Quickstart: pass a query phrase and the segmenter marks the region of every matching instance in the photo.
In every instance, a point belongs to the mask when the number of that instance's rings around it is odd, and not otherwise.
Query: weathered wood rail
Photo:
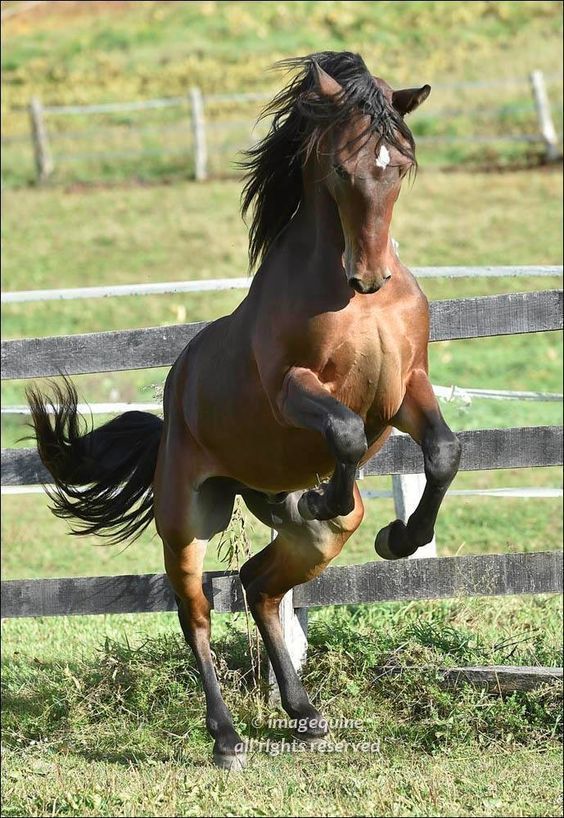
[[[546,426],[542,427],[520,427],[504,429],[487,429],[457,433],[463,448],[460,469],[464,471],[491,470],[506,468],[523,468],[539,466],[556,466],[562,464],[563,434],[562,427]],[[367,461],[363,469],[363,476],[423,473],[423,459],[420,448],[408,436],[391,436],[379,454]],[[4,449],[2,453],[2,485],[25,485],[52,482],[49,474],[42,464],[36,451],[29,449]]]
[[[317,578],[294,589],[294,607],[300,609],[337,605],[456,597],[548,593],[561,593],[563,589],[563,558],[561,552],[539,552],[432,558],[393,562],[377,561],[364,564],[329,568]],[[158,612],[176,610],[174,594],[165,574],[134,575],[24,580],[10,580],[2,582],[1,617],[15,617]],[[244,611],[243,591],[237,572],[212,572],[204,573],[203,583],[204,591],[214,610],[222,613]]]
[[[63,372],[71,375],[170,366],[187,343],[206,326],[205,322],[190,324],[75,335],[2,341],[1,364],[2,379],[17,379],[55,376]],[[466,339],[557,330],[563,327],[563,305],[562,290],[540,291],[446,300],[431,302],[431,341]]]

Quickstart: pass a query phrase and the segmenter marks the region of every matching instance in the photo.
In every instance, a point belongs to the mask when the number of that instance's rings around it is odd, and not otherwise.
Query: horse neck
[[[303,191],[300,204],[283,239],[291,246],[298,246],[303,257],[302,274],[313,279],[318,278],[325,289],[332,275],[341,286],[344,282],[342,266],[342,256],[344,249],[344,238],[337,205],[323,184],[315,179],[314,171],[306,166],[303,171]]]

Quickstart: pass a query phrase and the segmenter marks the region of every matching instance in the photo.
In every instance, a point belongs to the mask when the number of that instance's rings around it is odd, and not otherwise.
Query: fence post
[[[406,474],[392,475],[392,482],[394,505],[397,518],[402,520],[406,524],[409,517],[418,505],[424,490],[426,482],[426,478],[424,474]],[[424,546],[420,548],[409,558],[437,557],[435,536],[431,541]],[[395,429],[391,430],[393,435],[401,435],[402,433]]]
[[[426,482],[426,478],[424,474],[409,474],[405,475],[392,475],[393,494],[396,517],[406,523],[408,519],[417,506],[424,490]],[[410,558],[437,557],[435,536],[429,543],[419,548]]]
[[[282,599],[279,608],[279,613],[284,639],[290,655],[295,670],[299,673],[306,659],[307,653],[307,608],[294,609],[293,590],[289,590]],[[280,694],[277,682],[272,666],[269,661],[268,668],[269,700],[275,704],[280,704]],[[271,541],[275,538],[276,532],[271,530]]]
[[[54,168],[53,160],[50,152],[45,124],[43,105],[37,97],[33,97],[30,103],[29,108],[34,155],[38,182],[42,183],[50,176]]]
[[[535,103],[540,131],[545,143],[546,151],[546,160],[551,161],[561,158],[558,146],[558,141],[553,121],[543,73],[541,70],[535,70],[530,75],[530,79],[534,101]]]
[[[193,87],[190,91],[190,98],[192,117],[192,125],[194,144],[195,178],[198,182],[207,179],[207,152],[206,135],[203,97],[199,88]]]

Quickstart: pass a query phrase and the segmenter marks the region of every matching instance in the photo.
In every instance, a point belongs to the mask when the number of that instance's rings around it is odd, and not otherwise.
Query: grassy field
[[[347,753],[279,753],[275,743],[252,754],[246,773],[234,777],[212,768],[201,685],[173,614],[2,621],[2,816],[263,815],[561,815],[561,685],[503,697],[468,688],[441,689],[437,668],[471,664],[562,665],[562,602],[559,596],[536,596],[329,608],[310,613],[310,652],[303,678],[314,700],[328,718],[358,720],[357,730],[333,730],[333,740],[350,742]],[[553,2],[323,2],[49,3],[3,23],[2,120],[7,137],[27,132],[25,106],[33,93],[50,104],[135,99],[182,94],[194,83],[206,92],[273,89],[278,81],[265,68],[276,58],[323,48],[359,49],[370,66],[399,85],[522,77],[535,67],[553,75],[561,64],[561,4]],[[2,195],[3,290],[245,276],[247,232],[238,215],[239,182],[11,189],[33,175],[28,152],[14,172],[7,152]],[[561,264],[561,170],[491,174],[430,172],[427,167],[442,156],[422,149],[420,171],[413,187],[406,186],[397,205],[393,231],[407,265]],[[2,578],[102,575],[162,571],[161,547],[152,528],[132,548],[110,548],[68,536],[66,524],[50,515],[44,495],[2,497]],[[4,339],[210,320],[233,310],[243,295],[242,291],[3,306]],[[562,541],[562,501],[448,496],[436,530],[440,555],[558,549]],[[556,332],[538,335],[433,344],[430,373],[435,384],[561,392],[562,343]],[[288,736],[267,722],[279,713],[251,683],[245,617],[214,615],[214,647],[221,684],[243,736],[276,743]],[[442,87],[418,122],[422,134],[441,128],[499,127],[469,112],[481,107],[522,104],[528,90],[511,87],[462,91]],[[474,400],[469,407],[457,401],[443,403],[443,411],[455,430],[562,423],[560,404]],[[166,369],[82,376],[75,380],[86,401],[153,400],[160,390]],[[424,280],[424,290],[434,299],[562,286],[557,279]],[[549,468],[460,474],[453,488],[562,485],[561,470]],[[395,515],[391,499],[367,500],[366,519],[336,562],[344,565],[372,560],[374,534]],[[2,416],[2,446],[26,446],[23,420]],[[24,382],[2,382],[2,404],[23,403]],[[270,533],[256,522],[248,532],[253,549],[266,543]],[[432,117],[444,105],[467,112],[454,122]],[[390,478],[369,478],[363,490],[390,489]],[[391,663],[403,669],[397,677],[383,677],[377,667]],[[206,568],[225,567],[213,542]],[[107,167],[106,179],[126,178],[131,169]],[[368,741],[375,752],[359,752],[352,742]],[[166,176],[178,166],[153,173],[148,162],[147,177]],[[500,127],[513,127],[509,113]],[[122,121],[124,133],[137,122]]]
[[[227,700],[243,735],[263,741],[263,751],[253,753],[246,773],[234,776],[211,769],[204,723],[202,694],[173,615],[131,616],[4,623],[3,816],[40,815],[391,815],[560,815],[561,805],[560,700],[557,686],[501,699],[465,687],[448,691],[438,687],[435,667],[480,663],[551,664],[560,662],[560,600],[552,597],[376,605],[321,611],[311,617],[309,662],[304,674],[307,687],[330,720],[356,720],[357,729],[335,728],[332,740],[350,743],[347,754],[277,752],[288,732],[268,727],[268,719],[279,715],[242,677],[248,663],[242,620],[228,625],[224,617],[214,617],[218,669]],[[382,677],[376,667],[390,662],[405,669],[398,678]],[[369,741],[372,752],[354,752],[353,742]]]
[[[47,105],[76,104],[185,96],[192,85],[207,94],[278,89],[281,78],[267,69],[278,59],[324,49],[359,51],[376,74],[386,77],[395,88],[429,82],[435,87],[430,101],[411,119],[416,135],[454,137],[470,134],[499,137],[538,132],[527,76],[535,68],[545,72],[557,130],[561,130],[562,112],[561,6],[556,2],[497,0],[493,2],[349,2],[341,0],[318,2],[206,2],[53,2],[3,22],[2,83],[2,123],[5,142],[1,173],[5,185],[29,184],[35,176],[30,145],[27,106],[35,94]],[[186,178],[194,174],[188,108],[183,106],[164,110],[65,117],[48,116],[48,130],[55,161],[54,181]],[[210,172],[217,174],[232,173],[233,153],[250,139],[250,126],[259,109],[258,104],[209,103],[206,109],[209,131]],[[542,154],[542,144],[501,141],[490,144],[433,143],[420,148],[427,164],[535,162]],[[451,84],[463,81],[482,85],[453,88]],[[212,127],[232,120],[229,129]]]

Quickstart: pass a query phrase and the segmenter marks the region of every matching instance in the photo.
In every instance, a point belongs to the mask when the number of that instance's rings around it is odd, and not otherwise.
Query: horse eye
[[[334,166],[335,173],[341,178],[344,179],[348,179],[349,175],[345,168],[342,165],[336,164]]]

